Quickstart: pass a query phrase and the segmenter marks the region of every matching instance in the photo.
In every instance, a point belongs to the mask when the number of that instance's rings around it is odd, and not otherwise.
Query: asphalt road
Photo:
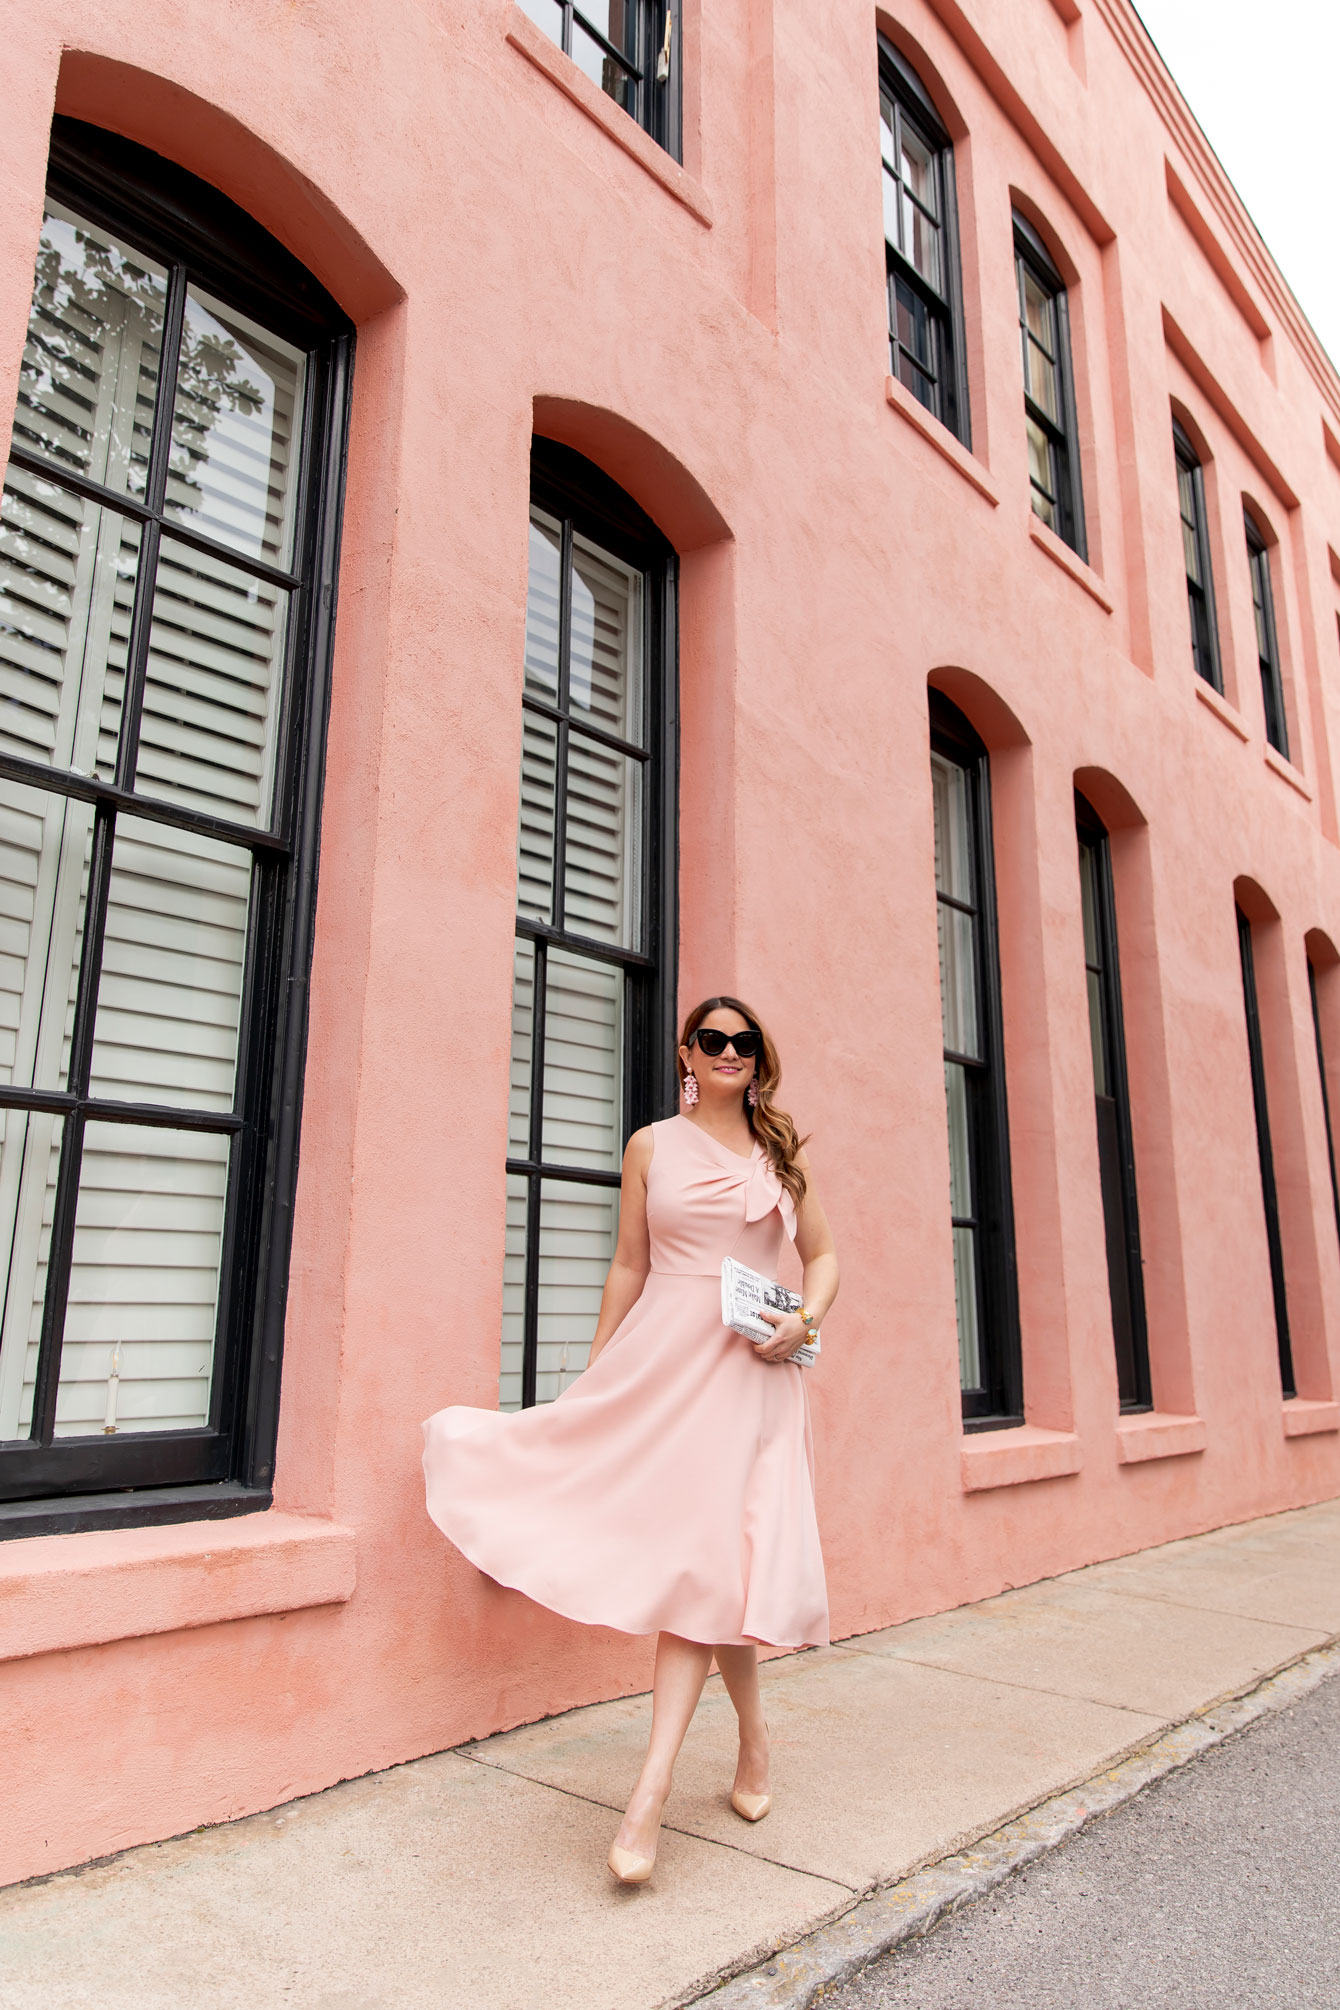
[[[853,1983],[822,1999],[827,2010],[1168,2010],[1340,2010],[1340,1678],[1332,1678],[1291,1709],[1269,1718],[1158,1783],[979,1901],[871,1967]]]

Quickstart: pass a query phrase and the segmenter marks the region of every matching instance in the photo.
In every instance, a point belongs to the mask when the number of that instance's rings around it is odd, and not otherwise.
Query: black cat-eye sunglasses
[[[700,1027],[691,1034],[687,1043],[691,1047],[697,1043],[704,1054],[711,1058],[722,1056],[728,1044],[732,1046],[739,1059],[759,1058],[762,1048],[762,1035],[758,1030],[750,1028],[736,1033],[729,1033],[717,1028]]]

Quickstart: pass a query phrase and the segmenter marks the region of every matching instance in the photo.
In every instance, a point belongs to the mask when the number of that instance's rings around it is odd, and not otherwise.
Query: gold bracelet
[[[814,1315],[808,1311],[806,1307],[802,1304],[799,1310],[798,1315],[807,1329],[811,1329],[815,1323]]]

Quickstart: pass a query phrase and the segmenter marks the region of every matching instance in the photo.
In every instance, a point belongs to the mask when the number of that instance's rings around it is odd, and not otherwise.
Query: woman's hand
[[[799,1347],[807,1343],[811,1334],[796,1312],[787,1313],[760,1307],[758,1316],[774,1328],[774,1337],[767,1342],[753,1342],[760,1358],[771,1363],[785,1362],[792,1357]]]

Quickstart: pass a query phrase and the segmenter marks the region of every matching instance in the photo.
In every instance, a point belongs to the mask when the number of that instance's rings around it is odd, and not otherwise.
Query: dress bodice
[[[730,1255],[770,1276],[775,1276],[784,1234],[795,1235],[795,1207],[759,1143],[748,1160],[731,1151],[682,1115],[652,1124],[654,1148],[646,1183],[651,1267],[654,1272],[718,1276],[724,1258]]]

